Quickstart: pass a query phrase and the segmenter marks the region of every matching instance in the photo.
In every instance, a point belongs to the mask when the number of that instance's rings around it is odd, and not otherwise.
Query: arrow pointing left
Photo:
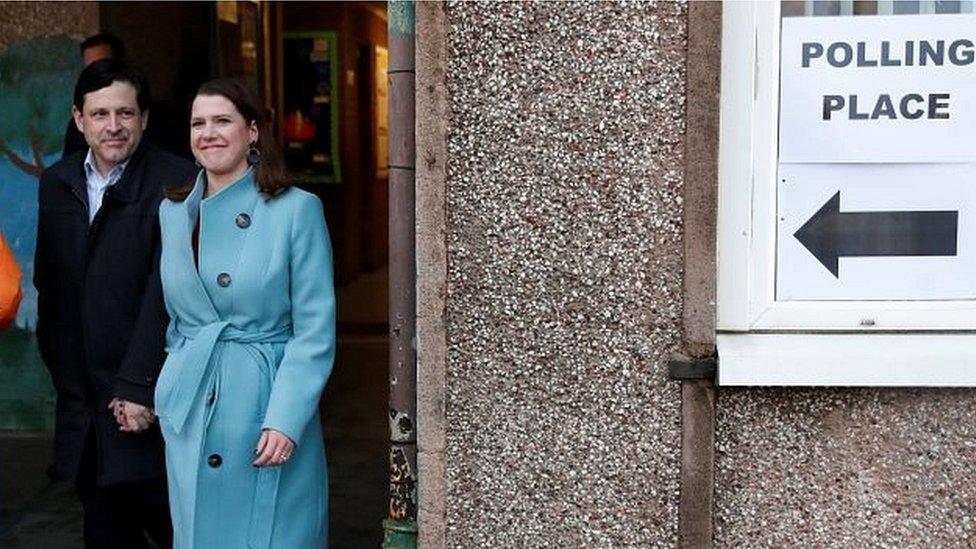
[[[839,278],[839,257],[957,256],[958,211],[896,211],[840,212],[841,195],[838,190],[793,236],[828,269],[835,277]]]

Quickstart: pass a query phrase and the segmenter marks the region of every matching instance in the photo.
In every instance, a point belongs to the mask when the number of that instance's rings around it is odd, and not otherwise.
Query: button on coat
[[[244,229],[248,228],[251,223],[251,219],[249,215],[245,213],[239,213],[236,217],[235,221],[238,227]]]

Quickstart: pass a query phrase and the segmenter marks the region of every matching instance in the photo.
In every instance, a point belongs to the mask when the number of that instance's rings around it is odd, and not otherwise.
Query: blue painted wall
[[[72,91],[80,66],[80,57],[76,42],[66,36],[36,39],[10,46],[0,52],[0,133],[0,228],[13,250],[24,273],[24,297],[15,326],[0,335],[0,430],[48,430],[52,428],[54,397],[50,379],[38,353],[33,332],[37,315],[37,298],[32,283],[37,217],[37,185],[40,171],[59,159],[65,127],[69,119]]]

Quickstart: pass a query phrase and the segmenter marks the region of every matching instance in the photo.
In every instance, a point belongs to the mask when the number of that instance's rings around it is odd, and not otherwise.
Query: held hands
[[[155,415],[151,409],[142,405],[129,401],[117,398],[113,398],[107,407],[112,411],[119,426],[120,431],[131,433],[138,433],[148,429],[155,420]]]
[[[291,456],[294,450],[295,446],[294,442],[281,432],[270,429],[263,429],[257,446],[255,452],[258,456],[253,463],[254,467],[277,466],[283,465]]]

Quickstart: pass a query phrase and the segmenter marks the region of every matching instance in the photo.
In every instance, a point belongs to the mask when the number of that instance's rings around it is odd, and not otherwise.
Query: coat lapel
[[[218,321],[219,316],[211,298],[204,285],[197,268],[192,245],[193,231],[198,218],[205,179],[202,169],[192,191],[180,205],[182,212],[182,219],[177,224],[177,249],[179,268],[191,274],[187,278],[192,281],[189,288],[186,288],[192,301],[199,304],[206,311],[207,323]]]
[[[106,195],[117,201],[128,203],[136,201],[139,197],[144,182],[145,160],[149,154],[149,150],[154,147],[144,140],[132,154],[122,176],[116,184],[106,190]],[[72,164],[69,171],[72,176],[64,180],[76,197],[88,208],[87,181],[84,164],[88,148],[77,152],[71,160]]]
[[[117,201],[128,203],[136,201],[140,195],[144,184],[154,185],[159,183],[153,181],[145,182],[146,162],[148,151],[153,146],[144,140],[132,154],[124,172],[116,184],[106,190],[106,195]]]
[[[217,311],[227,315],[233,308],[233,298],[241,281],[250,271],[241,263],[249,257],[244,251],[249,236],[261,222],[253,217],[255,206],[260,196],[256,188],[253,176],[249,169],[242,177],[200,203],[200,252],[199,271],[204,278],[203,283],[210,293]],[[229,287],[224,288],[217,285],[216,277],[221,274],[229,275],[232,281]]]
[[[85,211],[88,212],[87,182],[84,167],[84,161],[88,152],[84,151],[76,153],[69,160],[71,164],[68,168],[66,177],[60,180],[69,188],[71,192],[84,206]]]

